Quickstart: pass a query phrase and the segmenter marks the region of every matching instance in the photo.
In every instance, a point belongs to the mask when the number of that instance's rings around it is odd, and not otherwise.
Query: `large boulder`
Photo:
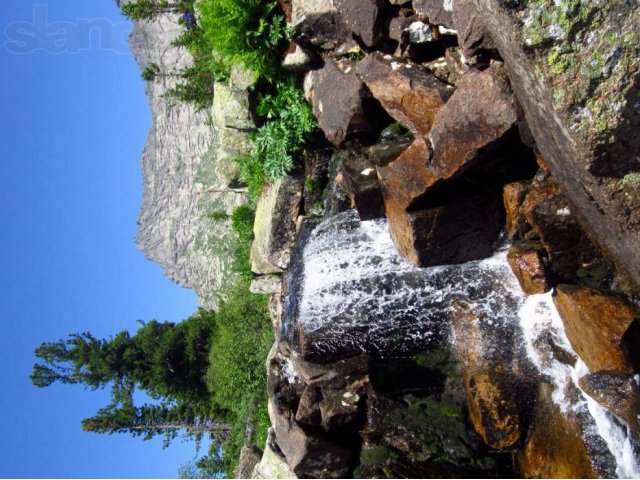
[[[580,286],[558,285],[554,301],[562,318],[567,336],[574,349],[592,372],[605,371],[618,371],[631,374],[638,370],[638,338],[640,313],[637,308],[619,296]]]
[[[235,474],[235,478],[240,479],[246,479],[251,478],[255,468],[261,460],[263,453],[259,448],[254,445],[249,446],[245,445],[241,449]]]
[[[514,101],[505,81],[493,69],[482,72],[470,71],[461,79],[458,88],[445,105],[438,110],[427,138],[420,137],[396,160],[378,170],[392,237],[400,254],[418,266],[428,266],[446,263],[459,263],[488,256],[494,250],[502,225],[502,209],[495,195],[487,192],[496,187],[502,190],[501,182],[507,183],[510,176],[500,164],[505,163],[507,170],[521,167],[522,159],[503,161],[506,152],[517,152],[519,147],[515,144],[501,151],[501,147],[511,141],[516,120]]]
[[[640,389],[634,378],[628,374],[612,372],[600,372],[583,376],[579,380],[579,384],[583,391],[611,412],[626,422],[631,428],[640,434]]]
[[[375,46],[381,38],[383,23],[383,18],[382,11],[385,5],[384,0],[334,0],[337,9],[341,14],[350,30],[361,39],[363,43],[369,47]]]
[[[508,238],[512,240],[517,238],[521,238],[530,228],[522,209],[522,205],[529,188],[529,182],[515,182],[505,185],[503,192],[503,199],[506,215],[506,231]]]
[[[453,325],[456,347],[460,358],[471,421],[486,444],[495,449],[506,449],[514,446],[520,439],[521,428],[515,377],[512,370],[513,359],[513,337],[505,330],[495,328],[484,315],[478,315],[469,305],[457,301],[454,305]]]
[[[254,468],[251,478],[258,479],[293,479],[297,478],[287,464],[286,459],[280,450],[276,443],[274,430],[270,427],[263,455],[260,461]]]
[[[457,31],[459,44],[463,54],[466,59],[471,59],[485,53],[494,48],[492,40],[485,27],[484,20],[477,11],[472,0],[455,0],[453,11],[453,28]]]
[[[574,208],[578,219],[589,235],[615,262],[617,266],[636,287],[640,288],[640,199],[637,194],[640,159],[640,116],[638,112],[640,69],[638,58],[640,6],[637,2],[588,2],[574,5],[566,1],[506,2],[499,0],[473,0],[495,45],[503,58],[514,90],[523,109],[528,126],[547,165]]]
[[[416,12],[416,14],[426,19],[431,23],[435,25],[442,25],[449,28],[453,28],[453,18],[454,0],[413,0],[413,7]]]
[[[260,198],[256,210],[254,229],[254,239],[251,249],[251,267],[253,272],[260,274],[270,274],[280,272],[288,266],[295,235],[295,226],[299,214],[302,195],[302,180],[296,177],[286,176],[272,183]]]
[[[453,87],[442,82],[435,78],[429,71],[417,64],[388,56],[384,56],[378,52],[369,55],[357,65],[356,70],[373,95],[382,105],[385,110],[396,120],[411,131],[416,138],[426,135],[430,130],[436,114],[444,105],[453,92]]]
[[[364,106],[364,101],[367,94],[364,85],[355,73],[355,69],[350,62],[345,60],[338,62],[330,60],[325,63],[323,68],[309,72],[305,78],[305,92],[313,107],[313,112],[327,139],[336,146],[340,146],[347,138],[359,133],[365,133],[369,131],[369,124],[366,118]]]
[[[601,438],[591,436],[590,441],[585,439],[588,427],[579,415],[570,410],[563,412],[560,406],[555,403],[552,397],[553,391],[552,387],[543,383],[540,387],[530,430],[523,449],[517,456],[521,476],[525,478],[611,478],[616,477],[611,455]]]

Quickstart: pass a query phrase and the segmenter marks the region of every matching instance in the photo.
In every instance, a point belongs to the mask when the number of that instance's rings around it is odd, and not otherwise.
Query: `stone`
[[[251,249],[251,267],[253,272],[260,274],[271,274],[280,272],[287,267],[294,241],[296,221],[299,215],[302,192],[302,181],[297,177],[286,176],[271,184],[257,203],[254,227],[254,239]]]
[[[360,156],[350,158],[343,163],[335,180],[338,185],[350,196],[352,208],[357,208],[360,220],[369,220],[383,217],[385,214],[384,209],[384,205],[375,167],[371,162]]]
[[[355,70],[349,61],[335,62],[329,59],[322,68],[308,73],[305,79],[306,88],[308,99],[312,104],[314,114],[318,120],[318,124],[325,134],[326,138],[338,148],[346,139],[360,133],[365,133],[369,131],[369,124],[366,118],[363,102],[366,94],[364,85],[355,73]]]
[[[263,275],[252,279],[249,290],[253,293],[262,294],[279,294],[281,290],[281,277],[277,275]]]
[[[470,70],[460,80],[456,90],[444,107],[438,111],[432,128],[428,136],[430,147],[433,151],[433,155],[428,167],[439,180],[447,179],[470,167],[482,158],[481,151],[495,148],[497,143],[515,126],[517,119],[513,95],[498,69],[489,69],[484,71]]]
[[[430,23],[436,25],[442,25],[453,29],[453,22],[454,0],[413,0],[413,7],[417,15],[427,18]]]
[[[521,287],[524,293],[528,295],[539,294],[549,291],[551,287],[547,278],[546,270],[542,258],[542,245],[538,242],[526,240],[518,240],[510,246],[507,256],[507,260]]]
[[[511,366],[513,362],[512,349],[509,345],[509,339],[502,330],[497,330],[467,305],[461,302],[454,302],[452,323],[457,351],[460,358],[471,421],[485,443],[492,448],[499,450],[511,448],[520,441],[520,418],[518,408],[517,388]]]
[[[318,62],[313,54],[296,44],[293,52],[287,53],[281,64],[284,69],[293,72],[304,72],[309,70]]]
[[[329,50],[334,48],[345,41],[349,36],[349,30],[344,19],[339,13],[332,0],[292,0],[292,12],[291,27],[296,31],[295,38],[302,43],[307,42],[313,45]]]
[[[320,389],[316,386],[308,385],[303,392],[299,402],[295,417],[296,422],[312,426],[320,426],[322,423],[322,418],[319,403],[320,399],[322,398]]]
[[[507,237],[511,240],[522,238],[526,232],[531,229],[522,210],[522,205],[529,187],[529,182],[514,182],[504,186],[503,193],[503,202],[505,207],[506,217],[506,229]]]
[[[255,479],[293,479],[297,478],[289,468],[283,455],[276,443],[275,438],[275,433],[273,428],[269,428],[267,441],[265,447],[263,455],[259,463],[255,467],[251,477]]]
[[[470,59],[494,49],[492,41],[486,30],[483,18],[477,11],[472,0],[455,0],[453,12],[453,28],[458,32],[458,41],[465,58]]]
[[[583,4],[565,16],[567,2],[550,3],[544,15],[537,15],[534,4],[527,6],[514,15],[515,10],[500,0],[473,0],[504,62],[513,88],[523,109],[528,124],[549,170],[576,211],[578,221],[590,237],[634,286],[637,291],[640,287],[640,201],[633,172],[638,172],[640,145],[640,117],[637,109],[640,68],[637,49],[639,33],[634,29],[640,20],[640,6],[637,2],[608,4],[604,9],[595,3]],[[608,43],[613,38],[620,38],[622,32],[627,32],[626,41]]]
[[[572,346],[591,372],[608,371],[616,371],[631,374],[638,368],[637,345],[628,345],[635,340],[633,333],[637,332],[640,313],[637,308],[619,296],[599,291],[589,287],[565,285],[558,285],[554,302],[563,321],[566,334]]]
[[[327,432],[340,431],[357,430],[356,422],[358,421],[359,413],[359,407],[361,398],[362,386],[355,384],[342,389],[330,388],[326,387],[322,389],[322,399],[319,403],[323,427]]]
[[[552,387],[544,383],[540,385],[532,423],[523,449],[517,456],[520,469],[520,475],[525,478],[610,478],[615,477],[615,470],[594,457],[593,447],[586,442],[584,436],[585,430],[584,425],[576,415],[570,411],[564,413],[552,398]],[[603,441],[594,447],[604,449],[603,453],[608,451]]]
[[[392,18],[389,22],[389,30],[388,34],[389,38],[396,41],[400,44],[404,44],[407,40],[406,35],[406,31],[412,23],[413,23],[418,19],[412,15],[408,16],[402,15],[402,11],[401,14]]]
[[[599,372],[589,374],[584,376],[579,379],[579,384],[583,391],[612,413],[627,423],[631,428],[640,434],[640,387],[634,378],[627,374],[615,372]]]
[[[522,211],[528,223],[540,238],[548,255],[551,269],[566,280],[574,280],[578,269],[599,258],[600,254],[583,232],[574,215],[571,207],[557,185],[553,180],[546,180],[531,185],[522,205]]]
[[[383,0],[334,0],[337,9],[344,19],[351,32],[362,40],[363,43],[369,47],[375,46],[381,38],[383,17],[382,13],[385,3]]]
[[[357,73],[367,86],[375,99],[379,101],[387,112],[402,125],[410,130],[416,138],[426,135],[430,130],[438,110],[442,108],[453,92],[451,87],[438,80],[427,70],[416,64],[398,59],[385,58],[381,53],[374,53],[369,55],[358,64],[356,68]]]
[[[347,449],[303,429],[295,421],[294,415],[291,411],[272,407],[275,411],[275,421],[273,425],[277,443],[287,460],[288,467],[300,478],[346,478],[350,473],[350,466],[351,454]],[[272,397],[269,402],[274,402]]]
[[[235,474],[235,478],[240,479],[246,479],[251,478],[255,468],[261,460],[263,453],[259,448],[254,445],[244,445],[241,449]]]

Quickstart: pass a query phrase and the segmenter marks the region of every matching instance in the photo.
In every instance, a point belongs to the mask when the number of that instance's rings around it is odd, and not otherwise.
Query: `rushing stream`
[[[302,355],[311,360],[324,362],[361,353],[390,356],[427,349],[435,342],[454,341],[451,331],[452,304],[463,302],[474,312],[483,329],[499,330],[494,348],[509,349],[529,360],[554,387],[553,400],[564,412],[571,412],[582,417],[586,443],[597,446],[609,458],[615,458],[617,476],[622,477],[640,477],[640,470],[624,425],[581,391],[577,385],[578,378],[588,372],[583,362],[578,360],[573,367],[559,361],[539,338],[551,336],[556,346],[575,356],[549,294],[525,297],[506,261],[506,249],[501,249],[491,258],[461,264],[419,269],[398,256],[384,220],[360,222],[355,211],[348,211],[322,222],[310,234],[298,259],[299,271],[291,281],[296,300],[289,299],[290,313],[285,315],[284,334],[300,340]],[[569,395],[567,385],[573,386],[573,395]]]

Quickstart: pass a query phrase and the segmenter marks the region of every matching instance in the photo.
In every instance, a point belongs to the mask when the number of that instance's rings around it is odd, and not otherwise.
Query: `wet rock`
[[[612,372],[599,372],[584,376],[579,379],[579,385],[587,394],[608,410],[623,420],[632,428],[637,432],[640,432],[640,388],[633,377],[627,374]]]
[[[238,461],[238,465],[235,472],[235,478],[242,479],[251,478],[255,468],[261,460],[263,453],[259,448],[254,445],[249,446],[245,445],[241,449]]]
[[[521,476],[525,478],[610,478],[615,476],[615,470],[613,460],[602,440],[597,445],[590,445],[585,440],[585,426],[577,415],[570,411],[563,412],[557,404],[552,400],[552,387],[546,384],[540,384],[533,421],[523,451],[517,455]],[[601,449],[606,459],[595,457],[594,447]]]
[[[276,294],[280,293],[281,287],[281,277],[277,275],[265,275],[254,278],[251,282],[250,286],[250,290],[252,293],[265,294]]]
[[[551,269],[565,279],[570,280],[576,279],[576,273],[579,268],[590,263],[594,260],[600,258],[600,254],[581,229],[572,210],[566,199],[555,182],[551,179],[532,184],[527,194],[521,209],[527,221],[541,240],[548,255]]]
[[[461,364],[471,421],[486,444],[498,450],[510,448],[520,440],[520,422],[515,378],[511,366],[513,362],[512,340],[507,331],[498,330],[484,318],[473,311],[470,306],[462,302],[454,302],[453,326],[456,347]]]
[[[357,65],[356,70],[373,95],[393,118],[413,133],[415,137],[421,137],[429,132],[438,111],[452,94],[452,88],[437,79],[427,70],[416,64],[398,59],[388,58],[379,53],[374,53],[369,55]]]
[[[251,267],[253,272],[260,274],[268,274],[280,272],[288,265],[295,234],[295,226],[299,213],[302,194],[302,181],[298,178],[286,176],[270,185],[261,197],[256,208],[254,228],[254,239],[251,249]]]
[[[565,285],[558,285],[554,301],[562,318],[567,336],[574,349],[592,372],[605,371],[618,371],[631,374],[638,368],[637,345],[632,345],[637,338],[639,313],[637,308],[618,296],[586,287]]]
[[[413,0],[413,7],[417,15],[428,18],[428,21],[432,24],[445,26],[453,29],[453,22],[454,0]]]
[[[453,12],[453,28],[458,32],[458,41],[464,55],[468,60],[484,53],[488,50],[494,49],[493,43],[486,30],[484,20],[478,12],[474,4],[473,0],[455,0]]]
[[[366,119],[363,102],[366,95],[365,89],[363,84],[356,74],[350,62],[346,61],[337,62],[327,61],[322,69],[316,70],[308,73],[305,79],[305,89],[312,104],[314,114],[327,139],[336,146],[340,146],[347,138],[355,134],[368,132],[370,127]]]
[[[292,352],[291,361],[295,371],[306,384],[318,386],[331,385],[335,388],[342,383],[344,387],[351,381],[366,375],[368,368],[369,360],[367,356],[358,356],[343,360],[339,360],[334,362],[316,363],[305,360],[296,352]]]
[[[336,183],[342,187],[349,196],[351,200],[351,207],[357,209],[361,220],[369,220],[385,216],[384,209],[384,205],[375,167],[367,158],[359,157],[353,157],[344,162],[336,178]]]
[[[349,30],[344,19],[339,13],[332,0],[292,0],[292,16],[291,25],[295,30],[297,37],[314,45],[326,49],[330,49],[334,48],[346,40],[349,35]]]
[[[551,287],[548,282],[545,267],[542,258],[542,246],[539,242],[526,240],[518,240],[511,245],[508,252],[507,259],[523,291],[528,295],[544,293],[548,291]]]
[[[508,238],[512,240],[523,236],[530,227],[522,210],[522,205],[529,188],[529,182],[515,182],[505,185],[503,192],[503,198],[506,214],[506,231]]]
[[[383,0],[334,0],[335,5],[342,16],[351,32],[357,36],[369,47],[375,46],[381,38],[383,17],[382,13],[385,3]]]

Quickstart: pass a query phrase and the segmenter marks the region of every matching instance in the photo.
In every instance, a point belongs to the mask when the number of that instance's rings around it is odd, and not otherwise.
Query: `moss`
[[[362,450],[360,459],[361,465],[369,466],[380,465],[388,461],[388,460],[396,458],[397,456],[394,452],[387,447],[383,445],[376,445],[375,447],[369,448],[365,448]]]
[[[627,174],[623,177],[621,181],[624,186],[631,187],[640,187],[640,173],[635,172]]]

